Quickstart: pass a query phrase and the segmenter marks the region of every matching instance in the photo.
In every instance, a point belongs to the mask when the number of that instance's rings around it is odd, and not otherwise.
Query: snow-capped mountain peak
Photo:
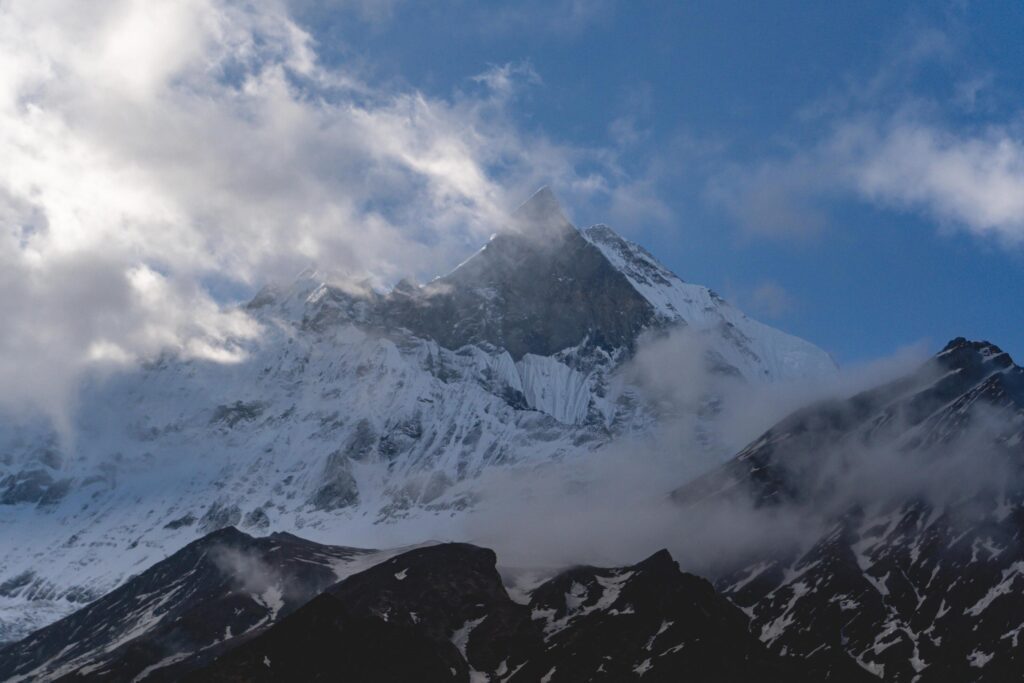
[[[301,274],[289,287],[263,289],[245,308],[261,325],[261,336],[245,342],[246,359],[230,365],[172,357],[87,383],[80,398],[74,444],[61,445],[50,428],[0,422],[0,524],[9,550],[0,560],[0,641],[23,631],[101,593],[203,533],[234,523],[252,531],[297,531],[316,540],[333,540],[342,529],[348,542],[358,542],[375,524],[459,511],[473,503],[478,476],[493,468],[530,465],[586,455],[624,436],[650,433],[659,419],[651,401],[621,371],[647,333],[687,328],[702,335],[714,365],[753,382],[770,382],[834,372],[829,356],[810,344],[753,321],[703,287],[684,283],[645,251],[604,227],[579,231],[568,222],[550,190],[542,189],[516,212],[489,243],[452,272],[421,287],[404,284],[388,291],[328,284],[313,271]]]
[[[735,369],[749,381],[780,381],[825,376],[835,373],[836,365],[828,355],[812,344],[751,319],[709,288],[685,282],[662,264],[644,248],[621,237],[608,226],[599,224],[582,231],[584,238],[597,247],[618,272],[622,273],[633,287],[651,306],[660,326],[684,325],[705,335],[717,361]]]
[[[950,369],[988,374],[995,371],[1011,369],[1015,366],[1013,360],[1008,353],[997,346],[987,341],[973,341],[959,337],[950,341],[936,357],[936,361],[941,365]]]
[[[513,212],[513,222],[519,228],[535,232],[544,229],[549,230],[573,226],[566,216],[560,203],[551,189],[547,186],[543,186]]]

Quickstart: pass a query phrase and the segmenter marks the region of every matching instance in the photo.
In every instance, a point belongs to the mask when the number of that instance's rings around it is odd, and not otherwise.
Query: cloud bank
[[[828,143],[826,158],[837,161],[842,174],[839,178],[865,198],[901,208],[922,211],[941,222],[958,226],[980,236],[994,237],[1014,246],[1024,243],[1024,138],[1007,128],[993,127],[971,134],[956,133],[934,124],[897,118],[880,126],[867,123],[850,123],[839,128]]]
[[[53,0],[11,0],[0,5],[0,210],[0,317],[0,405],[40,406],[59,413],[81,372],[97,363],[123,363],[170,348],[186,355],[231,362],[260,330],[229,304],[268,280],[289,278],[313,262],[330,277],[390,283],[405,275],[431,276],[448,268],[485,239],[513,206],[540,183],[551,182],[570,195],[615,194],[625,180],[605,151],[565,147],[517,129],[510,115],[519,90],[538,79],[527,66],[497,66],[444,99],[373,84],[345,64],[323,64],[315,41],[282,0],[117,0],[100,4]],[[389,7],[360,3],[346,20],[387,16]],[[586,176],[575,171],[585,161]]]
[[[832,379],[758,386],[715,371],[706,354],[709,348],[701,335],[682,329],[665,336],[645,339],[624,372],[631,382],[641,387],[660,417],[656,431],[636,439],[623,438],[583,458],[528,467],[490,470],[473,484],[480,502],[463,520],[457,536],[496,549],[503,566],[525,568],[559,567],[579,563],[612,566],[626,564],[666,546],[688,571],[709,575],[741,558],[773,552],[817,538],[839,501],[846,505],[859,492],[874,492],[882,487],[870,484],[890,471],[904,473],[898,481],[894,473],[886,490],[904,492],[928,484],[936,487],[958,481],[958,470],[937,472],[934,483],[920,476],[920,463],[895,452],[889,440],[878,446],[793,455],[840,463],[824,472],[835,485],[826,505],[762,507],[750,496],[740,495],[708,501],[696,512],[684,508],[670,498],[671,491],[716,468],[794,411],[818,401],[842,399],[903,376],[928,358],[922,345],[899,350],[890,357],[846,369]]]

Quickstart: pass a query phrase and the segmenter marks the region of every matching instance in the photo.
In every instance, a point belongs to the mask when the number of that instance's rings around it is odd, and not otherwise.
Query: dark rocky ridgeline
[[[634,566],[615,569],[580,567],[569,570],[534,590],[529,607],[533,624],[541,625],[542,637],[535,650],[510,658],[508,669],[517,673],[508,680],[525,682],[537,680],[560,681],[791,681],[814,680],[800,663],[770,654],[749,630],[747,616],[716,593],[709,581],[681,571],[668,552],[662,550]]]
[[[345,291],[330,289],[317,313],[306,322],[315,328],[328,326],[338,317],[360,317],[389,329],[403,328],[453,350],[472,343],[506,349],[516,361],[526,354],[551,355],[585,341],[607,351],[632,347],[639,334],[656,320],[655,310],[620,271],[566,219],[552,192],[544,187],[516,212],[507,228],[498,232],[483,249],[452,272],[419,288],[401,282],[389,295],[367,294],[358,306]]]
[[[750,633],[746,617],[702,579],[681,572],[666,550],[636,565],[614,569],[575,567],[537,587],[527,605],[512,601],[501,581],[493,551],[466,544],[450,543],[414,549],[380,563],[365,551],[315,544],[284,533],[257,539],[228,527],[210,533],[80,611],[0,651],[0,680],[188,681],[550,681],[795,681],[812,680],[800,663],[771,653]],[[354,561],[373,565],[335,584],[336,565]]]
[[[805,408],[779,423],[726,465],[674,492],[687,515],[713,515],[739,506],[764,519],[775,513],[813,521],[814,534],[750,552],[716,575],[716,587],[752,616],[753,629],[774,652],[799,656],[834,680],[857,666],[887,681],[1024,681],[1024,651],[1020,639],[1024,624],[1024,371],[994,344],[956,339],[914,374],[843,401],[830,401]]]
[[[287,681],[331,680],[375,681],[399,681],[468,680],[469,666],[452,636],[460,629],[490,615],[518,624],[522,618],[521,607],[509,601],[496,570],[494,552],[469,545],[449,544],[413,550],[353,576],[332,587],[265,634],[221,657],[208,668],[195,672],[188,680]]]
[[[510,681],[515,683],[530,681],[789,681],[812,680],[797,663],[769,653],[749,631],[745,615],[718,595],[707,581],[683,573],[665,550],[634,566],[616,569],[576,567],[539,586],[527,606],[512,601],[502,587],[493,552],[466,544],[446,544],[410,551],[337,584],[272,628],[190,675],[190,681]]]
[[[256,539],[230,527],[210,533],[133,578],[115,590],[69,616],[0,651],[0,680],[85,680],[130,681],[140,676],[149,680],[175,680],[183,669],[201,664],[214,655],[249,638],[302,605],[338,579],[332,566],[359,558],[370,551],[320,545],[283,532]]]

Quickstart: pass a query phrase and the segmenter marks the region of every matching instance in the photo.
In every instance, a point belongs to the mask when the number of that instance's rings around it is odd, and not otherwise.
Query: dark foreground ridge
[[[495,681],[526,682],[625,681],[811,681],[796,662],[769,652],[749,631],[746,615],[716,593],[709,582],[681,571],[666,550],[634,566],[610,569],[576,566],[534,589],[527,605],[512,601],[501,582],[493,551],[466,544],[452,543],[418,548],[386,560],[330,586],[321,586],[326,557],[348,562],[357,551],[321,546],[280,534],[258,539],[227,528],[197,541],[85,609],[33,635],[0,655],[0,679],[22,675],[32,680],[174,681]],[[236,575],[209,560],[215,548],[230,548],[293,570],[307,563],[315,576],[290,574],[285,592],[294,596],[276,607],[273,588],[238,584]],[[297,577],[304,583],[298,592],[289,587]],[[75,643],[73,653],[61,652],[68,643]]]
[[[336,585],[270,630],[191,676],[190,681],[263,681],[318,680],[329,673],[335,680],[434,681],[500,680],[505,681],[675,681],[804,680],[798,669],[783,658],[770,655],[748,631],[745,615],[719,596],[708,582],[682,572],[665,550],[636,565],[617,569],[579,567],[563,573],[535,589],[527,606],[513,602],[502,587],[492,551],[462,544],[447,544],[411,551]]]

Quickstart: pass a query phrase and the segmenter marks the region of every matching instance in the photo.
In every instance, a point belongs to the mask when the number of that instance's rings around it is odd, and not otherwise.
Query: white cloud
[[[786,289],[776,282],[770,280],[762,282],[755,287],[751,295],[751,300],[757,312],[772,318],[778,318],[792,311],[794,307],[794,302],[792,297]]]
[[[756,387],[712,370],[707,361],[705,340],[683,328],[667,336],[642,339],[627,369],[630,380],[638,384],[659,412],[658,428],[635,439],[624,438],[579,460],[545,463],[535,467],[490,469],[475,484],[480,501],[472,514],[463,518],[465,538],[495,549],[506,567],[555,567],[584,562],[607,566],[626,563],[667,546],[686,570],[707,575],[719,564],[803,539],[818,539],[825,507],[899,490],[938,489],[957,481],[958,468],[944,468],[923,484],[920,463],[909,456],[897,459],[891,450],[871,449],[857,441],[848,449],[837,449],[836,456],[851,456],[832,496],[825,496],[826,506],[764,508],[737,489],[736,496],[711,496],[695,514],[671,501],[668,492],[721,464],[792,412],[817,401],[845,399],[898,378],[924,363],[929,355],[925,344],[900,349],[890,357],[846,369],[832,378]],[[711,422],[697,418],[713,396],[719,408]],[[963,481],[991,481],[990,472],[976,473]],[[708,435],[716,434],[717,447],[708,448]],[[856,455],[874,456],[859,464]],[[886,467],[896,475],[885,479]],[[823,455],[812,449],[806,457]]]
[[[315,41],[291,16],[285,0],[114,0],[103,4],[55,0],[11,0],[0,5],[0,219],[0,271],[5,299],[0,304],[0,403],[60,406],[81,370],[98,360],[131,360],[170,347],[189,354],[230,361],[238,352],[239,342],[259,333],[250,320],[213,298],[201,283],[213,279],[246,288],[297,272],[313,261],[332,277],[388,281],[407,274],[431,275],[445,268],[491,233],[513,205],[544,181],[568,190],[571,199],[618,191],[627,181],[616,171],[600,184],[589,181],[595,169],[611,163],[600,150],[572,149],[520,131],[512,121],[516,79],[535,78],[521,67],[499,67],[481,78],[485,92],[442,99],[375,86],[344,66],[326,66],[318,60]],[[575,167],[586,161],[588,177],[578,178]]]
[[[958,229],[1014,247],[1024,242],[1024,131],[1016,112],[1000,112],[990,107],[988,95],[997,76],[991,71],[978,72],[957,52],[957,42],[942,31],[919,27],[905,35],[899,48],[886,54],[875,72],[864,77],[849,77],[845,87],[812,101],[798,113],[799,131],[779,154],[741,163],[722,164],[707,184],[707,197],[750,235],[788,239],[815,234],[829,225],[828,206],[832,201],[853,198],[889,208],[914,212],[947,228]],[[936,90],[936,70],[945,75],[947,90]]]
[[[485,85],[496,96],[505,99],[511,98],[525,85],[541,84],[542,80],[528,61],[520,63],[509,63],[502,65],[493,65],[483,72],[473,77],[473,81]]]
[[[976,134],[959,134],[928,123],[896,120],[880,126],[871,126],[863,123],[849,124],[839,128],[827,147],[827,157],[836,161],[842,180],[858,193],[871,200],[924,212],[941,221],[962,227],[975,234],[996,237],[1013,244],[1024,242],[1024,140],[1003,129],[992,129]]]
[[[787,157],[761,161],[749,166],[735,165],[713,177],[708,186],[708,197],[735,220],[747,235],[788,239],[816,234],[829,223],[824,201],[851,196],[886,207],[916,212],[945,226],[996,240],[1011,247],[1024,243],[1024,139],[1005,128],[993,128],[977,133],[957,132],[939,124],[902,115],[884,117],[867,115],[838,121],[820,141]]]

